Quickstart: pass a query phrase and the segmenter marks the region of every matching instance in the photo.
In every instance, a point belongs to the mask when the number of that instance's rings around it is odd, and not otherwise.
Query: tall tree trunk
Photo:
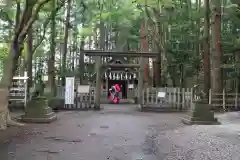
[[[80,53],[79,64],[80,80],[80,84],[83,85],[84,81],[85,66],[84,61],[84,54],[83,52],[85,44],[85,36],[81,36],[80,43]],[[85,0],[82,0],[81,4],[83,9],[82,12],[82,19],[81,21],[83,29],[85,26],[86,21],[86,17],[84,16],[86,16],[87,6],[84,1]]]
[[[210,77],[211,77],[210,68],[210,43],[209,38],[210,20],[210,11],[209,0],[204,0],[204,6],[205,10],[204,15],[204,34],[203,49],[204,55],[203,53],[204,61],[204,92],[206,95],[206,99],[210,98],[209,97],[209,90],[211,86],[211,82]]]
[[[56,0],[52,0],[52,4],[51,21],[51,39],[50,52],[48,60],[48,85],[50,89],[51,93],[51,96],[56,96],[56,92],[55,75],[55,55],[56,43],[55,39],[56,35]]]
[[[63,73],[62,78],[63,83],[65,86],[65,81],[66,67],[66,63],[68,42],[69,35],[70,21],[71,6],[72,0],[68,0],[67,3],[67,13],[65,21],[64,36],[64,44],[63,49],[62,70],[63,71],[62,75]]]
[[[17,65],[18,60],[21,52],[23,49],[23,43],[26,36],[29,30],[32,26],[38,16],[38,13],[43,5],[49,1],[50,0],[36,1],[25,0],[25,7],[22,16],[19,21],[19,24],[17,21],[14,23],[18,26],[15,26],[14,34],[11,43],[10,50],[9,54],[4,61],[3,70],[3,76],[0,83],[0,129],[3,130],[7,128],[7,126],[12,125],[22,126],[23,124],[18,123],[12,120],[9,114],[8,103],[9,90],[12,85],[12,79],[18,66]],[[16,14],[16,20],[19,16],[19,11],[17,11]]]
[[[202,18],[198,18],[196,22],[195,28],[196,26],[197,28],[195,41],[196,41],[195,47],[196,51],[196,55],[197,57],[200,56],[200,49],[201,47],[199,46],[202,46],[199,39],[201,31],[201,25],[200,27],[201,19]],[[196,9],[198,14],[202,13],[201,12],[201,4],[202,4],[201,0],[196,0]],[[199,80],[201,73],[201,71],[200,66],[197,70],[196,77],[196,83],[199,84]],[[210,45],[209,46],[210,48]]]
[[[219,0],[212,0],[213,16],[212,36],[213,42],[213,53],[212,66],[213,72],[212,70],[213,75],[212,82],[212,87],[213,93],[222,93],[223,89],[223,81],[221,65],[222,65],[222,57],[220,41],[221,29],[221,1]]]
[[[140,36],[141,40],[140,41],[141,49],[143,52],[147,52],[149,49],[147,38],[147,24],[146,20],[147,22],[146,17],[143,21],[143,23],[141,25],[140,32]],[[149,81],[149,71],[148,58],[145,58],[144,61],[144,82],[148,83]]]
[[[20,50],[19,46],[20,45],[15,42],[12,42],[12,43],[9,55],[4,60],[3,72],[3,76],[1,80],[0,87],[0,130],[5,130],[8,124],[9,125],[16,125],[21,126],[22,124],[15,122],[12,120],[9,114],[8,104],[8,100],[9,90],[12,84],[12,79],[14,75],[17,68],[18,60],[20,54]]]
[[[154,15],[157,20],[157,22],[155,24],[155,36],[154,41],[155,49],[157,50],[158,54],[156,58],[155,67],[156,71],[155,72],[155,82],[157,87],[160,87],[162,84],[162,64],[165,51],[164,46],[164,40],[163,23],[161,21],[161,16],[160,18],[159,13],[162,13],[162,7],[159,3],[157,7],[153,9]],[[149,16],[148,17],[149,19]]]
[[[32,32],[33,32],[32,28],[30,28],[28,33],[27,42],[27,64],[26,62],[27,68],[27,74],[28,78],[27,83],[27,93],[29,99],[30,89],[32,86],[32,68],[33,52],[33,37]]]
[[[198,27],[196,34],[196,56],[199,56],[200,52],[200,46],[199,39],[200,35],[199,37],[200,33],[200,28],[201,18],[199,18],[196,22],[196,27]],[[200,14],[201,2],[201,0],[196,0],[196,8],[198,12],[196,12]]]
[[[162,43],[163,44],[162,41],[161,34],[162,36],[162,28],[160,22],[157,22],[158,27],[157,25],[158,30],[156,34],[157,34],[155,41],[156,50],[158,53],[157,58],[156,56],[156,60],[155,69],[156,69],[155,74],[155,78],[156,86],[159,87],[162,85],[162,53],[163,51],[161,47],[160,46]],[[159,44],[157,43],[161,43],[161,44]]]

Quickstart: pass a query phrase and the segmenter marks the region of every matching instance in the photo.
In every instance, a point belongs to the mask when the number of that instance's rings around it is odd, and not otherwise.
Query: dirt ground
[[[127,105],[105,105],[103,111],[77,111],[61,112],[57,113],[58,120],[50,124],[33,124],[29,125],[21,132],[20,136],[16,136],[0,146],[0,150],[1,160],[175,160],[173,159],[183,160],[236,160],[240,159],[239,153],[240,143],[239,135],[240,127],[240,122],[238,113],[223,115],[218,115],[223,124],[216,126],[186,126],[179,122],[184,113],[145,113],[137,111],[135,106]]]

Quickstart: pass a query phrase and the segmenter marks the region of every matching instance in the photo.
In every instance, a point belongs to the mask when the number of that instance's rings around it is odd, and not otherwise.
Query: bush
[[[65,104],[64,98],[54,97],[49,99],[48,98],[48,102],[49,108],[50,106],[53,110],[57,110],[62,109],[64,108],[64,104]]]

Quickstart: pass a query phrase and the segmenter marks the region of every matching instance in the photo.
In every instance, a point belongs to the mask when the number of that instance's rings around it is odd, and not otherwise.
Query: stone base
[[[182,118],[181,122],[182,120],[182,124],[183,123],[187,125],[219,125],[220,123],[215,117],[214,120],[210,121],[202,121],[192,120],[192,117],[189,116],[189,117]]]
[[[202,125],[215,125],[220,124],[217,119],[218,118],[214,118],[214,112],[211,111],[211,105],[208,104],[204,102],[198,101],[197,102],[193,102],[191,108],[191,112],[190,110],[189,115],[181,119],[184,124],[191,125],[195,124]]]
[[[56,120],[57,118],[57,117],[53,112],[47,115],[43,115],[42,117],[30,117],[27,115],[22,115],[20,119],[19,120],[26,123],[50,123]]]
[[[52,109],[48,106],[48,102],[46,98],[44,97],[37,97],[35,98],[34,98],[30,101],[29,102],[26,107],[25,114],[26,115],[22,115],[20,119],[22,122],[37,123],[49,123],[57,119],[57,117],[53,111],[52,113]]]

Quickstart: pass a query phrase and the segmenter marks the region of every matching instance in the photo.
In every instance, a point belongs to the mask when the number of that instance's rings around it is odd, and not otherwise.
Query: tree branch
[[[34,47],[32,53],[33,55],[37,49],[41,44],[43,41],[45,37],[46,31],[46,29],[51,19],[51,17],[48,17],[44,23],[43,26],[43,33],[39,41]],[[55,12],[58,12],[64,5],[64,3],[59,3],[61,4],[57,6],[55,10]]]
[[[28,15],[32,13],[32,10],[34,6],[29,6],[27,2],[29,0],[26,0],[26,4],[21,18],[19,22],[19,25],[15,28],[17,28],[15,32],[14,39],[16,41],[17,41],[19,36],[21,32],[24,27],[25,23],[27,23],[26,18],[31,16],[32,15]]]
[[[18,29],[18,26],[20,22],[20,17],[21,13],[19,12],[21,12],[21,8],[20,3],[19,1],[16,2],[17,4],[15,18],[15,27],[14,25],[15,31]]]
[[[47,27],[50,21],[50,18],[49,18],[44,22],[43,27],[43,34],[42,34],[40,39],[36,45],[34,47],[32,51],[32,54],[34,54],[37,49],[41,44],[45,38],[46,30]]]
[[[38,17],[38,14],[40,10],[43,6],[45,4],[49,2],[51,0],[40,0],[39,2],[34,5],[31,18],[29,19],[27,23],[21,31],[18,38],[18,42],[20,42],[21,43],[25,38],[28,32],[28,31],[34,22]]]

